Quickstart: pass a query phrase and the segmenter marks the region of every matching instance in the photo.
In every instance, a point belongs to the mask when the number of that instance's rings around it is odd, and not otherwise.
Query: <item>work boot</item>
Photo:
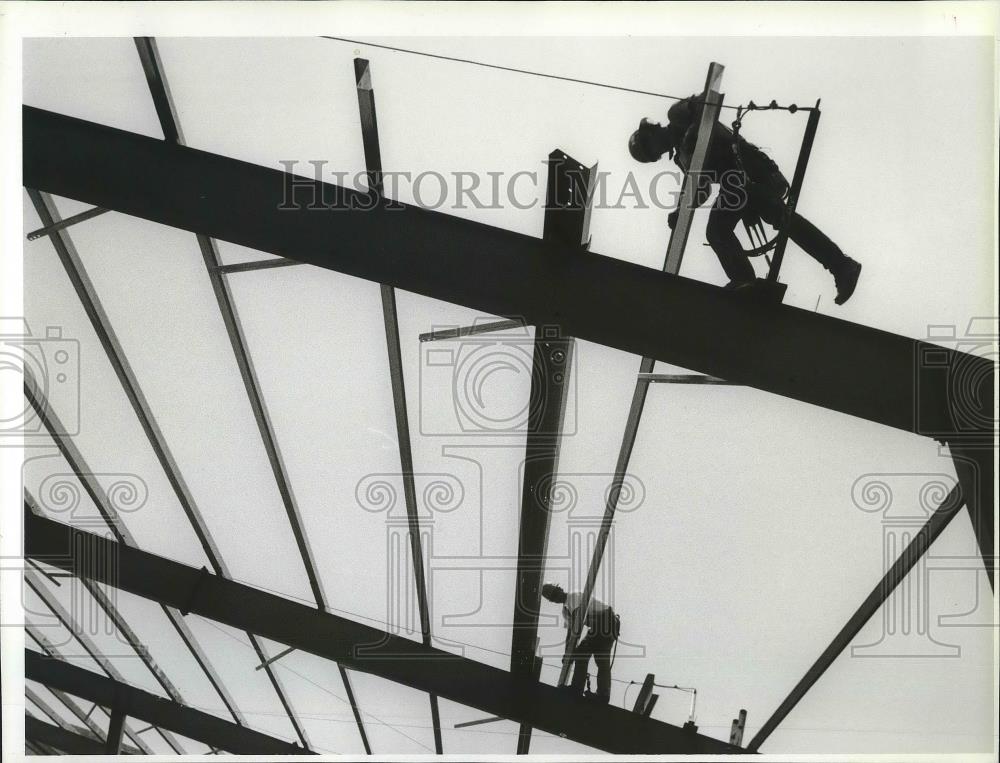
[[[851,297],[855,290],[862,267],[860,263],[845,255],[844,260],[834,272],[835,283],[837,291],[837,295],[834,302],[838,305],[842,305]]]

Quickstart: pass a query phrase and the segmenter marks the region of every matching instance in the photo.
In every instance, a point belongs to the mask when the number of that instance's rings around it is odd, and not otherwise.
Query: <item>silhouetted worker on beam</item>
[[[720,184],[720,192],[708,218],[705,235],[730,281],[728,288],[737,288],[754,282],[757,278],[748,256],[733,231],[741,218],[751,225],[759,219],[778,229],[788,212],[784,198],[790,186],[776,164],[761,150],[716,120],[704,168],[707,178]],[[676,102],[668,111],[667,127],[644,119],[629,139],[629,150],[633,158],[642,163],[656,162],[666,153],[685,173],[689,169],[695,145],[702,106],[697,95]],[[862,265],[844,254],[839,247],[810,222],[795,211],[787,221],[787,232],[790,239],[834,275],[837,294],[835,301],[838,305],[845,303],[854,292]],[[710,193],[705,183],[697,184],[695,207],[703,205]],[[675,209],[668,218],[668,224],[673,228],[679,214]]]
[[[542,586],[542,597],[553,603],[562,604],[563,621],[568,630],[567,649],[572,649],[573,674],[569,689],[575,694],[583,694],[590,660],[592,656],[597,666],[597,685],[596,700],[606,703],[610,700],[612,653],[620,631],[620,620],[611,607],[592,597],[591,605],[582,621],[588,632],[578,644],[572,645],[568,643],[572,631],[573,617],[580,617],[579,609],[586,604],[581,593],[567,593],[558,585],[547,583]]]

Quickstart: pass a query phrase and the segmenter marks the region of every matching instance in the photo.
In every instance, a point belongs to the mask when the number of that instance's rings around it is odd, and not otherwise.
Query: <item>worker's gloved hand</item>
[[[668,214],[667,220],[669,228],[673,230],[677,222],[678,218],[678,214],[679,210],[675,210]]]

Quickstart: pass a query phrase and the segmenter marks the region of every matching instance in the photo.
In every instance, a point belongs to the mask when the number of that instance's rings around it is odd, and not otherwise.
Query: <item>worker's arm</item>
[[[711,195],[711,184],[718,181],[714,174],[717,170],[718,161],[712,161],[716,156],[716,152],[722,148],[720,142],[726,139],[725,130],[717,123],[713,132],[711,155],[707,156],[705,164],[701,173],[695,180],[694,189],[693,209],[697,209],[704,205]],[[680,142],[675,161],[684,171],[686,180],[697,139],[698,124],[694,123],[688,129]],[[668,215],[668,225],[673,230],[678,218],[679,208]]]

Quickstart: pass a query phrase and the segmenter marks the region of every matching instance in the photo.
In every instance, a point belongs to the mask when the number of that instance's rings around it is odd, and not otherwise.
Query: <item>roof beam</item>
[[[61,700],[88,729],[103,740],[105,734],[95,722],[92,717],[98,707],[95,703],[86,714],[64,693],[49,686],[51,692]],[[58,648],[48,640],[39,628],[28,623],[24,626],[26,632],[41,648],[47,656],[54,658],[62,658],[63,656]],[[126,726],[125,733],[141,752],[148,755],[154,754],[152,750],[142,739],[139,735],[142,732],[134,732]],[[101,707],[100,712],[106,712]]]
[[[80,257],[66,231],[58,231],[49,236],[54,247],[110,362],[164,472],[210,563],[217,574],[229,575],[228,569],[218,550],[209,528],[180,471],[140,386]],[[293,712],[277,675],[268,667],[265,672],[304,747],[308,747],[308,741],[304,730]],[[48,194],[29,188],[28,193],[43,224],[47,226],[58,221],[58,212]],[[252,634],[247,636],[260,662],[264,662],[267,658],[263,648]],[[212,682],[235,717],[239,718],[221,682]],[[193,635],[183,626],[190,638],[185,638],[186,643],[193,645]],[[44,408],[50,407],[42,400]]]
[[[196,233],[197,240],[261,438],[317,607],[325,610],[327,603],[322,583],[294,493],[287,473],[244,334],[235,303],[227,281],[220,269],[223,265],[215,241],[202,233]],[[134,41],[143,68],[165,140],[177,146],[186,144],[155,39],[151,37],[135,37]],[[250,635],[251,644],[261,660],[268,677],[292,725],[304,746],[309,746],[305,730],[297,716],[277,676],[269,665],[261,645]]]
[[[30,405],[114,535],[117,541],[126,545],[137,545],[134,538],[108,498],[107,494],[71,438],[66,435],[66,430],[55,412],[40,395],[38,386],[27,374],[24,393]],[[160,607],[237,723],[245,724],[244,718],[182,616],[177,610],[166,607]],[[176,689],[171,686],[165,675],[150,662],[148,666],[160,683],[176,701],[180,699]],[[103,595],[97,587],[87,587],[96,598]],[[32,500],[26,490],[26,500]],[[130,636],[136,644],[134,636]]]
[[[25,556],[41,558],[64,569],[83,572],[108,585],[259,635],[336,662],[503,717],[612,753],[735,753],[741,751],[725,742],[615,708],[564,695],[559,689],[319,610],[249,586],[88,533],[31,513],[25,508]],[[73,557],[93,553],[116,559],[115,575],[106,567]],[[133,706],[129,714],[141,717]]]
[[[72,755],[105,755],[105,742],[90,738],[61,727],[49,724],[27,715],[25,721],[25,740],[41,743]],[[127,747],[122,750],[122,754],[141,754],[134,748]]]
[[[864,626],[886,601],[935,540],[945,529],[964,503],[962,490],[960,485],[953,488],[876,586],[790,693],[763,725],[747,746],[748,751],[757,752],[762,744],[836,659]]]
[[[325,595],[295,497],[284,464],[253,362],[248,350],[244,333],[231,291],[221,271],[223,265],[215,242],[207,236],[197,233],[197,239],[216,299],[272,471],[284,507],[318,608],[326,608]],[[137,48],[161,127],[167,141],[179,145],[186,145],[155,40],[150,37],[137,37],[134,41]]]
[[[431,627],[424,564],[424,557],[416,495],[414,470],[401,350],[400,335],[395,289],[391,285],[381,284],[380,291],[389,369],[405,507],[407,516],[409,541],[422,642],[426,645],[431,645]],[[354,65],[359,112],[369,191],[373,198],[383,196],[382,168],[375,99],[369,62],[361,58],[354,58]],[[433,734],[436,754],[443,754],[443,744],[437,695],[431,693],[429,697]]]
[[[129,716],[235,754],[303,754],[303,749],[299,746],[178,703],[162,698],[121,681],[102,676],[64,661],[47,658],[27,649],[25,655],[25,678],[110,708]]]
[[[123,677],[116,667],[100,650],[98,646],[85,629],[80,627],[71,613],[66,610],[53,596],[33,571],[25,570],[24,581],[39,597],[52,614],[61,624],[81,645],[90,658],[94,660],[106,674],[115,680],[123,681]],[[183,748],[169,733],[157,728],[158,732],[175,753],[183,754]],[[129,728],[129,738],[136,739]],[[31,505],[26,498],[25,507]],[[137,652],[136,645],[132,643],[133,650]]]
[[[508,318],[518,317],[534,325],[561,325],[563,333],[893,427],[950,441],[968,431],[951,409],[952,387],[969,386],[956,369],[961,356],[983,373],[971,375],[982,394],[965,395],[962,403],[985,422],[992,422],[992,363],[942,347],[945,363],[930,369],[917,361],[925,343],[787,305],[759,304],[714,286],[472,221],[395,202],[373,209],[366,194],[27,106],[23,108],[23,178],[25,185],[166,224]]]
[[[46,716],[57,726],[65,728],[67,724],[63,720],[53,708],[44,700],[29,686],[25,686],[25,698],[31,702]]]

